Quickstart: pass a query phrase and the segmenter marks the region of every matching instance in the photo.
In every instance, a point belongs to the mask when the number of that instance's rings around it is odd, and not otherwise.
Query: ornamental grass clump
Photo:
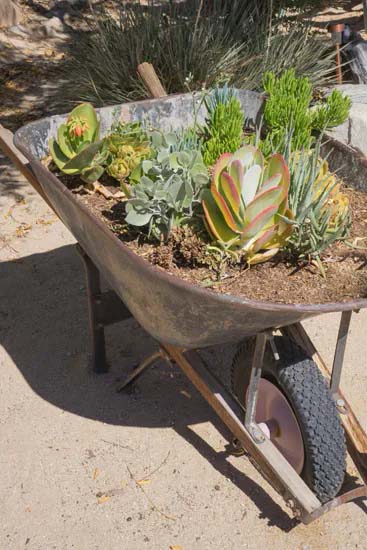
[[[248,145],[243,147],[233,154],[228,153],[221,156],[215,165],[210,190],[204,191],[202,203],[208,230],[213,240],[219,247],[244,254],[249,265],[264,262],[274,256],[285,244],[292,231],[292,225],[287,221],[293,217],[288,207],[289,172],[283,157],[278,154],[272,155],[266,163],[260,150]]]

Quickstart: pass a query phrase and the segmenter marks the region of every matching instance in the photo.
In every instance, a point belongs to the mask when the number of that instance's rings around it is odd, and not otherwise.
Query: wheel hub
[[[259,383],[259,388],[256,412],[256,421],[263,433],[267,436],[283,455],[296,471],[299,475],[302,472],[304,464],[304,446],[301,431],[295,415],[285,395],[273,384],[262,377]]]

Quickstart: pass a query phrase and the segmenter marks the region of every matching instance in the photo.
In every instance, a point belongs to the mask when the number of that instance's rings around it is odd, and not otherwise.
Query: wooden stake
[[[168,95],[163,86],[152,64],[145,62],[137,66],[137,70],[145,85],[147,89],[153,98],[157,98],[164,97]]]

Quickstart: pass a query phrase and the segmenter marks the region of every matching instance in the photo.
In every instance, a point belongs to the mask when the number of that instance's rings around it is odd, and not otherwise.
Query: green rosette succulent
[[[109,154],[107,173],[120,182],[127,192],[128,190],[126,181],[133,172],[134,172],[144,159],[148,158],[151,154],[151,147],[147,135],[143,129],[140,122],[132,123],[121,123],[116,126],[111,134],[107,138],[107,146]]]

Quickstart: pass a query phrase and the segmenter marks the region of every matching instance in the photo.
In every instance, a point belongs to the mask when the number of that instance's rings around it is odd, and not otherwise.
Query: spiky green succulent
[[[226,86],[214,89],[210,95],[205,97],[205,104],[207,112],[206,124],[204,128],[204,140],[202,150],[204,162],[208,166],[214,165],[219,156],[227,151],[233,153],[241,146],[243,138],[244,116],[240,102],[237,98],[233,89]]]
[[[263,87],[267,97],[264,108],[263,119],[267,134],[260,144],[261,149],[266,156],[274,151],[283,153],[288,146],[287,137],[291,134],[291,150],[309,149],[314,142],[314,135],[320,132],[342,123],[348,117],[351,104],[351,100],[338,90],[334,90],[324,101],[319,101],[312,105],[313,88],[309,78],[296,76],[294,69],[289,69],[278,77],[272,72],[266,73],[263,78]]]
[[[56,138],[51,138],[49,145],[50,153],[57,167],[63,172],[69,175],[80,175],[82,180],[88,183],[92,183],[99,179],[104,171],[104,164],[106,156],[106,150],[104,145],[104,141],[99,139],[99,123],[96,113],[91,104],[87,103],[82,103],[73,110],[68,117],[65,123],[61,124],[58,129]]]
[[[228,153],[221,156],[215,165],[210,189],[203,191],[203,208],[208,229],[213,241],[226,250],[240,251],[245,254],[248,265],[264,262],[274,256],[285,243],[292,231],[292,227],[288,222],[284,221],[284,217],[293,218],[288,206],[289,171],[283,157],[278,154],[273,155],[266,164],[260,150],[250,145],[243,147],[233,154]]]
[[[289,163],[290,175],[289,204],[293,214],[294,231],[286,246],[297,256],[319,258],[321,253],[334,242],[347,237],[351,221],[348,198],[342,191],[335,175],[329,171],[327,161],[320,158],[319,143],[312,152],[308,151],[290,153]]]
[[[148,225],[148,234],[160,240],[167,239],[172,228],[181,224],[193,217],[195,209],[200,203],[200,198],[202,190],[209,182],[208,172],[203,162],[200,152],[188,150],[170,152],[163,147],[155,158],[142,161],[141,166],[141,176],[139,182],[132,187],[133,198],[129,200],[126,206],[126,222],[131,225],[140,227]],[[171,140],[172,136],[165,136],[165,143]]]

